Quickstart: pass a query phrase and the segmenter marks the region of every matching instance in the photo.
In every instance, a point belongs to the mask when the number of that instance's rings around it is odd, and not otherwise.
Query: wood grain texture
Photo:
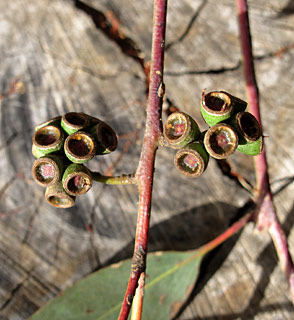
[[[121,137],[118,149],[115,153],[91,161],[91,168],[104,172],[113,164],[113,174],[134,173],[138,161],[145,114],[145,75],[138,61],[127,56],[116,43],[97,27],[92,17],[77,7],[75,2],[67,0],[40,1],[26,0],[0,1],[0,242],[0,319],[23,320],[57,294],[78,279],[104,265],[131,256],[135,232],[137,205],[137,192],[134,186],[107,186],[96,184],[90,192],[77,199],[76,206],[71,209],[56,209],[44,203],[44,189],[33,183],[30,172],[33,160],[31,153],[31,138],[34,126],[51,117],[70,111],[83,111],[108,121]],[[237,20],[233,0],[209,1],[170,0],[168,10],[167,43],[165,71],[166,97],[182,110],[197,118],[204,129],[199,110],[201,90],[223,89],[246,100],[240,57]],[[293,150],[294,146],[293,111],[294,51],[293,47],[294,11],[286,10],[288,2],[275,0],[249,1],[250,14],[257,79],[260,87],[262,114],[268,154],[270,174],[278,213],[289,239],[290,249],[294,255]],[[252,225],[248,225],[241,234],[225,244],[206,261],[202,279],[193,299],[180,318],[185,320],[200,319],[292,319],[294,314],[284,277],[279,267],[274,249],[268,234],[256,234]],[[239,209],[248,199],[247,193],[221,174],[215,162],[211,160],[205,174],[193,181],[179,175],[173,165],[174,150],[160,149],[157,155],[149,250],[196,248],[224,230]],[[86,3],[109,19],[115,15],[124,33],[140,50],[146,61],[150,58],[151,41],[152,1],[108,0],[87,0]],[[233,166],[254,183],[252,159],[237,153],[231,159]]]

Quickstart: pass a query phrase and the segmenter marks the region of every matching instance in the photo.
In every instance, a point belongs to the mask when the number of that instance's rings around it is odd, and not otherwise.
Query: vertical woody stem
[[[281,267],[288,280],[293,304],[294,302],[294,268],[288,247],[287,239],[282,229],[273,203],[273,199],[269,181],[268,169],[265,150],[265,147],[261,154],[254,158],[257,184],[257,189],[256,200],[257,208],[256,212],[257,228],[267,230],[270,234],[274,243],[279,259]],[[246,81],[246,85],[250,111],[258,120],[261,124],[259,102],[259,96],[257,82],[256,82],[252,50],[251,36],[250,31],[247,4],[247,0],[236,0],[239,22],[242,53],[243,55],[244,73]]]
[[[153,177],[155,156],[159,139],[162,133],[161,113],[162,101],[164,93],[163,73],[164,57],[165,34],[166,22],[167,0],[154,0],[153,26],[151,62],[149,92],[146,111],[146,121],[144,137],[139,164],[136,173],[136,179],[138,184],[139,194],[139,203],[135,244],[130,277],[119,317],[120,320],[127,319],[140,276],[146,270],[146,261],[148,234],[150,217]]]

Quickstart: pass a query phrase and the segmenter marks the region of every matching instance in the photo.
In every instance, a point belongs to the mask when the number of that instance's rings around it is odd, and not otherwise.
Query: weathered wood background
[[[104,18],[110,21],[118,21],[124,33],[141,51],[141,55],[147,62],[150,57],[152,17],[152,1],[108,0],[85,1],[96,10],[81,11],[79,2],[60,0],[0,0],[0,119],[1,123],[0,158],[0,319],[20,320],[25,318],[78,279],[104,265],[131,256],[136,220],[137,191],[134,186],[113,187],[96,184],[90,192],[77,200],[75,207],[67,210],[51,208],[44,200],[44,190],[33,182],[31,176],[31,138],[34,126],[51,117],[71,111],[83,111],[102,118],[109,122],[120,136],[118,151],[111,155],[91,161],[91,168],[103,172],[113,166],[113,174],[134,173],[138,160],[144,123],[145,93],[145,75],[138,61],[128,56],[99,27]],[[233,0],[208,1],[169,0],[165,72],[166,97],[182,110],[201,120],[199,108],[201,89],[213,90],[222,89],[246,99],[240,56],[238,29]],[[256,70],[261,96],[262,117],[269,163],[271,181],[276,192],[275,203],[294,256],[294,204],[293,200],[294,150],[294,90],[293,86],[294,74],[294,16],[293,1],[281,0],[249,1]],[[239,236],[228,242],[207,261],[201,287],[179,319],[294,319],[294,310],[291,304],[286,281],[279,267],[274,247],[268,235],[255,233],[253,225],[248,225]],[[173,165],[173,151],[161,149],[157,156],[150,241],[150,250],[197,248],[224,230],[237,211],[248,199],[247,193],[220,173],[215,161],[211,161],[205,174],[196,180],[188,180],[177,173]],[[253,159],[236,153],[231,159],[234,167],[254,183]]]

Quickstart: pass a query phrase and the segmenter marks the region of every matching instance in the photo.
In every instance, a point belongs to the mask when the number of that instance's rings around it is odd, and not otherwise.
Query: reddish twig
[[[131,269],[131,273],[119,317],[120,320],[127,319],[140,276],[146,270],[146,260],[148,235],[150,216],[152,189],[155,155],[162,132],[161,113],[162,101],[164,93],[163,72],[165,33],[166,20],[167,0],[154,0],[153,26],[151,62],[149,92],[146,113],[146,123],[144,137],[139,164],[136,172],[136,176],[139,192],[139,202],[135,245]]]
[[[288,280],[293,304],[294,302],[294,266],[289,252],[287,240],[277,216],[276,210],[273,203],[273,199],[269,180],[268,169],[265,150],[265,147],[262,153],[254,158],[255,162],[255,168],[257,183],[257,189],[255,199],[257,206],[256,217],[257,228],[260,230],[267,230],[270,234],[275,245],[276,249],[282,269]],[[246,84],[250,112],[257,118],[261,124],[259,102],[259,96],[257,82],[256,82],[252,50],[247,4],[247,0],[236,0],[239,19],[240,34]]]

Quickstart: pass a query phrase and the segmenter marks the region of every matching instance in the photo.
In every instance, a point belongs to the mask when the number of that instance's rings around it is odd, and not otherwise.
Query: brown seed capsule
[[[60,180],[62,175],[64,166],[63,162],[61,158],[55,155],[47,155],[47,156],[36,159],[33,165],[32,170],[32,175],[35,181],[40,185],[44,187],[49,186],[55,183]]]
[[[84,165],[80,164],[72,164],[67,167],[67,168],[64,173],[62,180],[65,191],[69,194],[75,196],[81,195],[89,191],[92,186],[92,177],[91,173]]]
[[[67,208],[72,207],[75,203],[75,197],[71,196],[65,192],[61,182],[58,182],[46,188],[45,197],[46,201],[51,205],[60,208]]]
[[[195,178],[202,174],[206,168],[209,160],[209,156],[206,151],[202,143],[200,142],[193,142],[177,152],[174,161],[176,167],[180,173],[190,178]]]
[[[69,160],[70,160],[75,163],[82,163],[86,162],[90,160],[95,156],[96,152],[96,144],[93,138],[90,134],[80,131],[77,132],[72,134],[66,138],[64,145],[64,149],[65,153]]]
[[[257,120],[251,113],[247,112],[239,112],[232,120],[231,122],[232,126],[236,129],[239,136],[239,140],[243,138],[246,142],[253,142],[259,139],[262,133],[260,124]]]
[[[110,153],[116,150],[118,143],[117,136],[115,132],[109,125],[104,122],[101,121],[92,127],[89,131],[95,140],[96,142],[97,147],[96,154],[101,155]]]
[[[237,134],[233,128],[227,124],[223,123],[219,123],[208,129],[204,137],[204,145],[208,153],[213,157],[217,159],[224,159],[233,153],[234,153],[238,145],[238,138]]]
[[[166,141],[171,148],[179,149],[192,142],[193,141],[197,140],[200,135],[200,131],[198,126],[192,117],[182,112],[174,112],[166,119],[163,130],[163,134]]]

